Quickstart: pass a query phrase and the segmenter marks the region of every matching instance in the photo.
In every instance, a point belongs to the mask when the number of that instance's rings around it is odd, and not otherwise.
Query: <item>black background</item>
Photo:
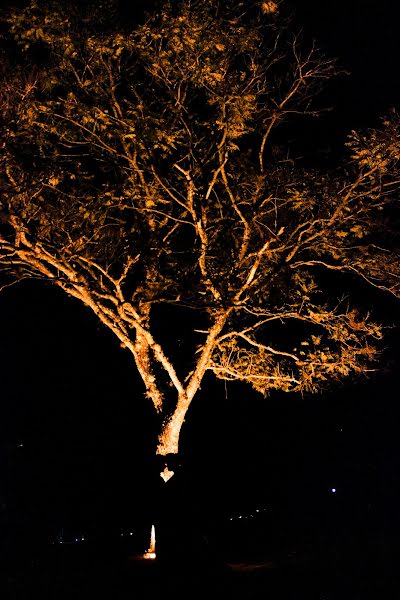
[[[40,536],[62,527],[87,528],[121,526],[150,515],[155,500],[153,487],[155,430],[154,417],[130,357],[86,309],[47,285],[27,282],[4,290],[0,296],[0,505],[2,524],[12,533],[21,527]],[[272,502],[304,516],[320,510],[339,511],[345,523],[354,523],[358,515],[366,515],[380,535],[392,536],[398,529],[396,511],[400,488],[399,474],[398,397],[399,340],[397,327],[389,331],[383,372],[376,377],[311,398],[275,394],[267,400],[243,386],[225,386],[207,378],[188,415],[182,435],[182,461],[186,476],[186,494],[199,514],[213,515],[238,510],[252,510],[254,506]],[[347,1],[342,3],[302,2],[296,6],[297,21],[304,26],[306,36],[316,38],[318,46],[351,73],[330,83],[320,100],[335,109],[316,121],[304,121],[289,141],[296,152],[302,152],[322,163],[321,157],[335,156],[350,129],[376,125],[380,116],[399,104],[398,67],[398,28],[392,2]],[[390,299],[373,297],[375,315],[381,310],[397,324],[399,307]]]

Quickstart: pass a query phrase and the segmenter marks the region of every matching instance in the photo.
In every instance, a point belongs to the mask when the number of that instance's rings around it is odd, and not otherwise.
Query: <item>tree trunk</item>
[[[163,422],[158,438],[157,455],[164,456],[171,454],[178,454],[179,446],[179,438],[181,429],[185,419],[186,414],[190,404],[190,400],[186,394],[184,393],[179,395],[177,404],[174,412],[166,417]]]
[[[156,453],[158,477],[155,482],[154,498],[155,502],[153,506],[156,529],[156,553],[157,561],[162,563],[168,570],[178,568],[181,563],[180,554],[186,543],[183,533],[186,528],[191,526],[184,517],[188,510],[191,501],[182,492],[182,485],[184,485],[185,474],[181,472],[178,455],[179,449],[179,438],[182,426],[190,403],[185,393],[178,395],[178,400],[174,411],[163,419],[159,433]]]

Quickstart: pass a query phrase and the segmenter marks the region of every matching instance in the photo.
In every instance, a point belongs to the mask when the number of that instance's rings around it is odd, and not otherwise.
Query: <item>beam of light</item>
[[[148,559],[154,559],[156,558],[155,545],[155,527],[153,523],[151,530],[150,541],[150,545],[147,551],[143,554],[143,558]]]

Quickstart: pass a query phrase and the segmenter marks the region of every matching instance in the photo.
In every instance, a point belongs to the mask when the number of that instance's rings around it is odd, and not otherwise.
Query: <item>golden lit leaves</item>
[[[400,118],[398,113],[393,111],[390,116],[382,120],[382,129],[371,129],[365,133],[354,131],[350,134],[347,146],[351,149],[352,157],[360,166],[382,175],[392,165],[400,160],[400,139],[398,133]]]
[[[257,97],[253,94],[248,94],[237,98],[233,98],[229,104],[228,110],[227,129],[228,137],[234,139],[239,137],[246,133],[249,133],[249,123],[254,116],[257,109]]]
[[[354,234],[356,238],[360,239],[364,237],[366,233],[366,232],[365,228],[360,225],[356,225],[350,228],[350,232]]]
[[[381,327],[353,310],[342,313],[322,307],[310,306],[307,312],[293,310],[287,313],[282,312],[282,321],[302,324],[310,329],[310,337],[297,340],[291,349],[266,346],[261,343],[262,335],[257,343],[256,335],[242,334],[239,329],[227,336],[217,347],[213,355],[212,370],[218,378],[233,381],[237,380],[249,383],[257,390],[264,394],[274,389],[290,392],[299,391],[315,392],[332,381],[362,372],[377,358],[376,342],[382,338]],[[247,328],[257,333],[258,327]]]
[[[314,346],[319,346],[321,342],[322,336],[311,335],[311,339]]]
[[[196,7],[184,8],[189,12],[177,15],[167,9],[160,20],[155,18],[139,28],[139,34],[136,39],[136,47],[144,64],[152,74],[169,87],[175,82],[189,81],[197,88],[202,89],[208,94],[207,88],[222,91],[227,72],[230,71],[230,86],[236,77],[235,70],[230,69],[235,60],[255,52],[260,39],[256,28],[235,27],[223,19],[215,18],[212,8],[201,4]]]
[[[290,203],[294,210],[301,213],[311,211],[313,207],[317,204],[317,198],[313,194],[312,186],[305,186],[303,181],[303,184],[301,188],[293,188],[289,187],[287,191]]]
[[[273,14],[277,13],[278,9],[278,3],[273,1],[266,1],[261,3],[261,9],[264,15],[265,14]]]

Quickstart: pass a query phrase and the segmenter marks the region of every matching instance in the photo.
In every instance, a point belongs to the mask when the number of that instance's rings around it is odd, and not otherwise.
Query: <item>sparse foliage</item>
[[[293,114],[319,115],[314,100],[322,84],[337,72],[336,64],[294,36],[277,3],[225,3],[223,11],[216,0],[164,2],[159,12],[133,28],[98,21],[98,11],[72,3],[35,2],[8,16],[8,37],[18,50],[2,73],[1,214],[0,258],[4,286],[26,277],[47,279],[88,306],[132,354],[148,395],[162,419],[157,452],[162,455],[177,452],[180,429],[189,406],[208,370],[221,379],[247,382],[264,395],[273,390],[312,392],[329,382],[369,370],[383,331],[368,315],[324,292],[328,274],[343,273],[398,296],[400,289],[398,256],[383,243],[399,182],[399,117],[395,112],[382,121],[381,129],[351,133],[348,144],[351,155],[345,167],[322,171],[305,169],[299,161],[286,161],[273,152],[275,130]],[[157,334],[161,310],[166,304],[190,309],[202,327],[193,327],[197,347],[184,374]],[[172,336],[179,325],[171,323]],[[175,394],[172,408],[168,397]]]

